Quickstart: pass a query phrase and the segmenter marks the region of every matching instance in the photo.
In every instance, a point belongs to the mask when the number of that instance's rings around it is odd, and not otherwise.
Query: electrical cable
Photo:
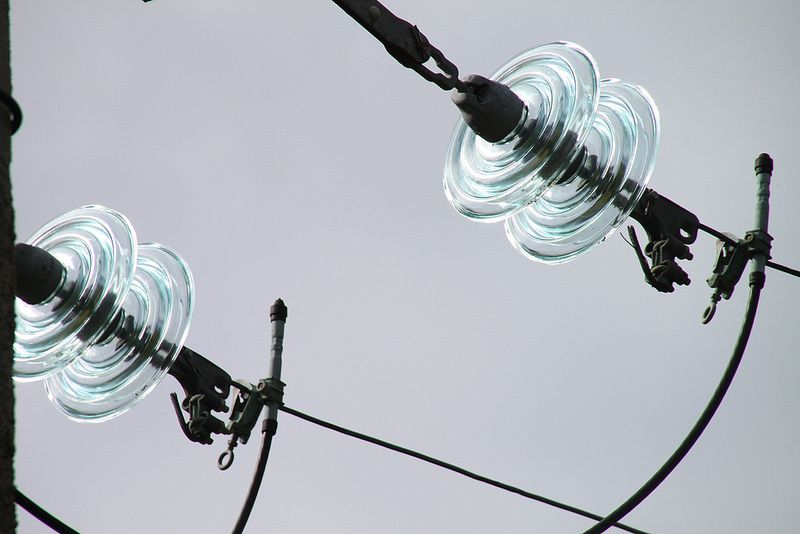
[[[769,267],[784,273],[789,274],[796,277],[800,277],[800,271],[768,260],[765,265]]]
[[[703,231],[724,242],[731,245],[735,245],[737,240],[713,228],[702,223],[698,223],[698,228]]]
[[[567,504],[562,503],[483,476],[454,465],[421,453],[337,425],[309,415],[284,405],[279,408],[283,412],[330,430],[421,460],[472,479],[544,504],[591,519],[598,521],[604,518],[598,515]],[[646,534],[644,531],[616,522],[615,527],[633,533]]]
[[[277,428],[277,421],[271,420],[264,420],[264,426],[261,447],[256,467],[250,487],[244,504],[233,530],[233,534],[242,534],[253,508],[262,481],[270,451],[272,439],[276,432]]]
[[[751,272],[750,279],[751,288],[745,315],[735,347],[728,365],[714,393],[697,421],[678,448],[650,479],[626,501],[602,520],[591,528],[585,531],[584,534],[598,534],[604,532],[620,520],[637,506],[655,490],[669,475],[688,453],[699,438],[715,414],[732,382],[744,354],[754,322],[761,291],[763,287],[765,278],[763,272]]]
[[[78,534],[78,532],[64,523],[44,509],[25,495],[19,489],[15,488],[15,500],[17,504],[54,531],[60,534]]]

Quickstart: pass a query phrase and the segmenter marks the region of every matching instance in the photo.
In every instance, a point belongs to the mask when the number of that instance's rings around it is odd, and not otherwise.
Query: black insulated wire
[[[276,432],[277,428],[277,421],[269,420],[265,420],[260,451],[250,488],[244,504],[233,530],[233,534],[241,534],[244,530],[255,503],[261,484],[265,470],[271,447],[272,439]]]
[[[64,523],[44,509],[25,495],[19,489],[15,488],[15,502],[37,519],[54,531],[60,534],[78,534],[78,532]]]
[[[796,277],[800,277],[800,271],[768,260],[765,265],[771,268],[776,270]]]
[[[598,534],[604,532],[624,517],[648,497],[669,475],[688,453],[704,431],[722,402],[733,380],[743,356],[753,327],[761,291],[764,284],[764,274],[760,272],[753,272],[750,276],[750,282],[751,288],[743,322],[737,341],[728,365],[714,393],[697,421],[683,441],[669,458],[648,481],[627,500],[593,527],[585,531],[584,534]]]
[[[340,426],[323,420],[286,406],[282,406],[278,409],[284,412],[306,421],[330,430],[415,458],[472,479],[544,504],[597,521],[601,521],[602,517],[598,515],[567,504],[562,503],[486,477],[424,454]],[[613,526],[625,531],[638,534],[647,534],[643,531],[621,523],[617,523]]]

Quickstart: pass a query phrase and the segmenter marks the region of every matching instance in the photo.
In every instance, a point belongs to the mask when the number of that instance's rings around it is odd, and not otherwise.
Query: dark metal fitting
[[[288,310],[283,300],[279,298],[273,304],[270,308],[270,320],[273,321],[279,320],[285,322],[287,318],[288,314]]]
[[[183,403],[179,404],[175,393],[171,393],[170,396],[181,428],[187,438],[194,442],[205,444],[209,444],[213,443],[212,434],[226,434],[230,433],[226,427],[225,423],[210,414],[204,403],[204,395],[200,394],[194,395],[184,400]],[[181,407],[188,412],[190,416],[188,421],[184,418]]]
[[[458,68],[444,56],[442,52],[432,45],[416,26],[398,17],[376,0],[333,0],[338,6],[383,44],[388,53],[402,65],[413,70],[425,79],[448,91],[454,88],[463,89],[465,84],[458,77]],[[426,64],[432,58],[440,72],[436,72],[428,68]]]
[[[765,284],[766,276],[764,272],[756,271],[750,273],[749,278],[749,285],[752,287],[763,288]]]
[[[473,90],[469,92],[456,91],[452,94],[451,98],[453,102],[459,109],[466,124],[479,136],[491,143],[496,143],[505,139],[518,128],[525,114],[525,106],[522,100],[506,85],[479,75],[470,75],[464,79],[466,85]]]
[[[756,174],[767,173],[771,174],[773,171],[773,161],[771,157],[766,153],[762,153],[756,158],[754,167]]]
[[[721,298],[720,292],[718,289],[713,292],[711,297],[711,301],[709,305],[705,310],[702,316],[701,320],[703,324],[708,324],[713,318],[715,314],[717,308],[717,304]]]
[[[210,411],[227,412],[228,408],[225,402],[230,393],[232,382],[230,375],[215,364],[189,348],[184,346],[168,372],[179,381],[184,390],[185,395],[187,399],[199,394],[203,395],[204,409]]]
[[[712,296],[712,302],[704,315],[703,322],[708,323],[713,316],[716,307],[716,303],[720,301],[720,297],[729,300],[744,271],[749,260],[756,255],[762,255],[769,259],[770,242],[772,238],[765,231],[751,231],[746,234],[744,238],[734,243],[720,242],[717,256],[712,275],[707,280],[709,286],[715,290]],[[763,274],[754,278],[752,273],[750,279],[750,286],[759,285],[763,288]]]
[[[263,408],[264,404],[261,396],[257,391],[257,387],[250,388],[249,385],[242,384],[244,388],[240,390],[233,407],[230,419],[226,426],[230,434],[232,434],[228,449],[231,451],[237,441],[243,444],[247,442]]]
[[[22,112],[20,106],[10,94],[3,90],[0,90],[0,102],[3,103],[10,113],[10,123],[11,135],[14,135],[19,129],[22,123]]]
[[[699,228],[699,220],[695,215],[674,202],[650,189],[646,189],[641,199],[630,216],[640,223],[646,231],[649,240],[642,252],[634,230],[630,227],[629,233],[632,245],[636,253],[648,283],[660,292],[674,292],[674,284],[687,285],[691,282],[685,271],[677,264],[677,260],[689,260],[693,258],[689,246],[696,240]],[[651,263],[648,267],[648,257]]]
[[[758,254],[762,255],[768,259],[770,259],[771,243],[773,239],[768,233],[762,230],[754,230],[746,233],[743,241],[747,244],[751,257]]]
[[[60,261],[44,249],[19,242],[15,247],[16,277],[16,295],[24,301],[30,304],[41,304],[54,295],[61,286],[66,276],[66,269]]]
[[[275,419],[264,419],[262,422],[262,433],[268,434],[273,436],[276,434],[278,426],[278,421]]]
[[[272,402],[276,402],[282,405],[285,385],[282,381],[271,378],[269,379],[264,379],[260,380],[255,389],[260,393],[262,401],[263,403]]]
[[[748,259],[748,250],[747,245],[740,241],[733,245],[723,244],[720,246],[712,274],[707,280],[708,285],[712,288],[717,290],[722,297],[727,300],[732,296],[734,289],[745,269]]]

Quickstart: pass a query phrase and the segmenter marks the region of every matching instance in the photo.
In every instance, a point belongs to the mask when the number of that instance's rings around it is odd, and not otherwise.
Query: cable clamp
[[[772,237],[764,230],[753,230],[746,233],[744,238],[733,243],[719,241],[717,257],[712,274],[707,280],[708,285],[714,290],[710,304],[703,313],[702,321],[705,325],[713,318],[718,302],[722,299],[729,300],[746,267],[747,262],[757,256],[762,256],[769,260]],[[764,275],[754,277],[755,272],[750,274],[750,285],[764,287]]]
[[[766,259],[770,259],[771,243],[773,239],[765,230],[753,230],[746,233],[743,241],[748,247],[749,256],[753,257],[757,255],[763,255]]]
[[[263,379],[258,382],[256,389],[261,396],[262,402],[265,404],[272,402],[278,403],[279,405],[283,405],[284,388],[286,384],[279,380],[272,378]]]

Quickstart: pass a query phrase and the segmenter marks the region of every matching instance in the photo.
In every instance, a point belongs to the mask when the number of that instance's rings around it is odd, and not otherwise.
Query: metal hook
[[[179,403],[178,398],[176,393],[172,392],[170,395],[174,409],[179,421],[180,426],[186,437],[192,441],[197,441],[197,437],[193,436],[184,417]]]
[[[662,292],[661,286],[655,276],[648,263],[645,255],[642,251],[635,229],[632,225],[628,225],[628,233],[630,237],[630,242],[626,241],[635,252],[646,279],[647,283]]]
[[[235,455],[233,449],[229,448],[220,455],[218,459],[218,468],[223,471],[228,469],[232,464],[234,460]]]
[[[716,309],[716,302],[712,302],[704,311],[702,317],[702,323],[707,324],[711,321],[714,316]]]
[[[721,299],[721,295],[718,289],[712,293],[711,302],[708,306],[703,313],[701,321],[702,321],[702,324],[708,324],[713,318],[716,312],[717,304]]]

